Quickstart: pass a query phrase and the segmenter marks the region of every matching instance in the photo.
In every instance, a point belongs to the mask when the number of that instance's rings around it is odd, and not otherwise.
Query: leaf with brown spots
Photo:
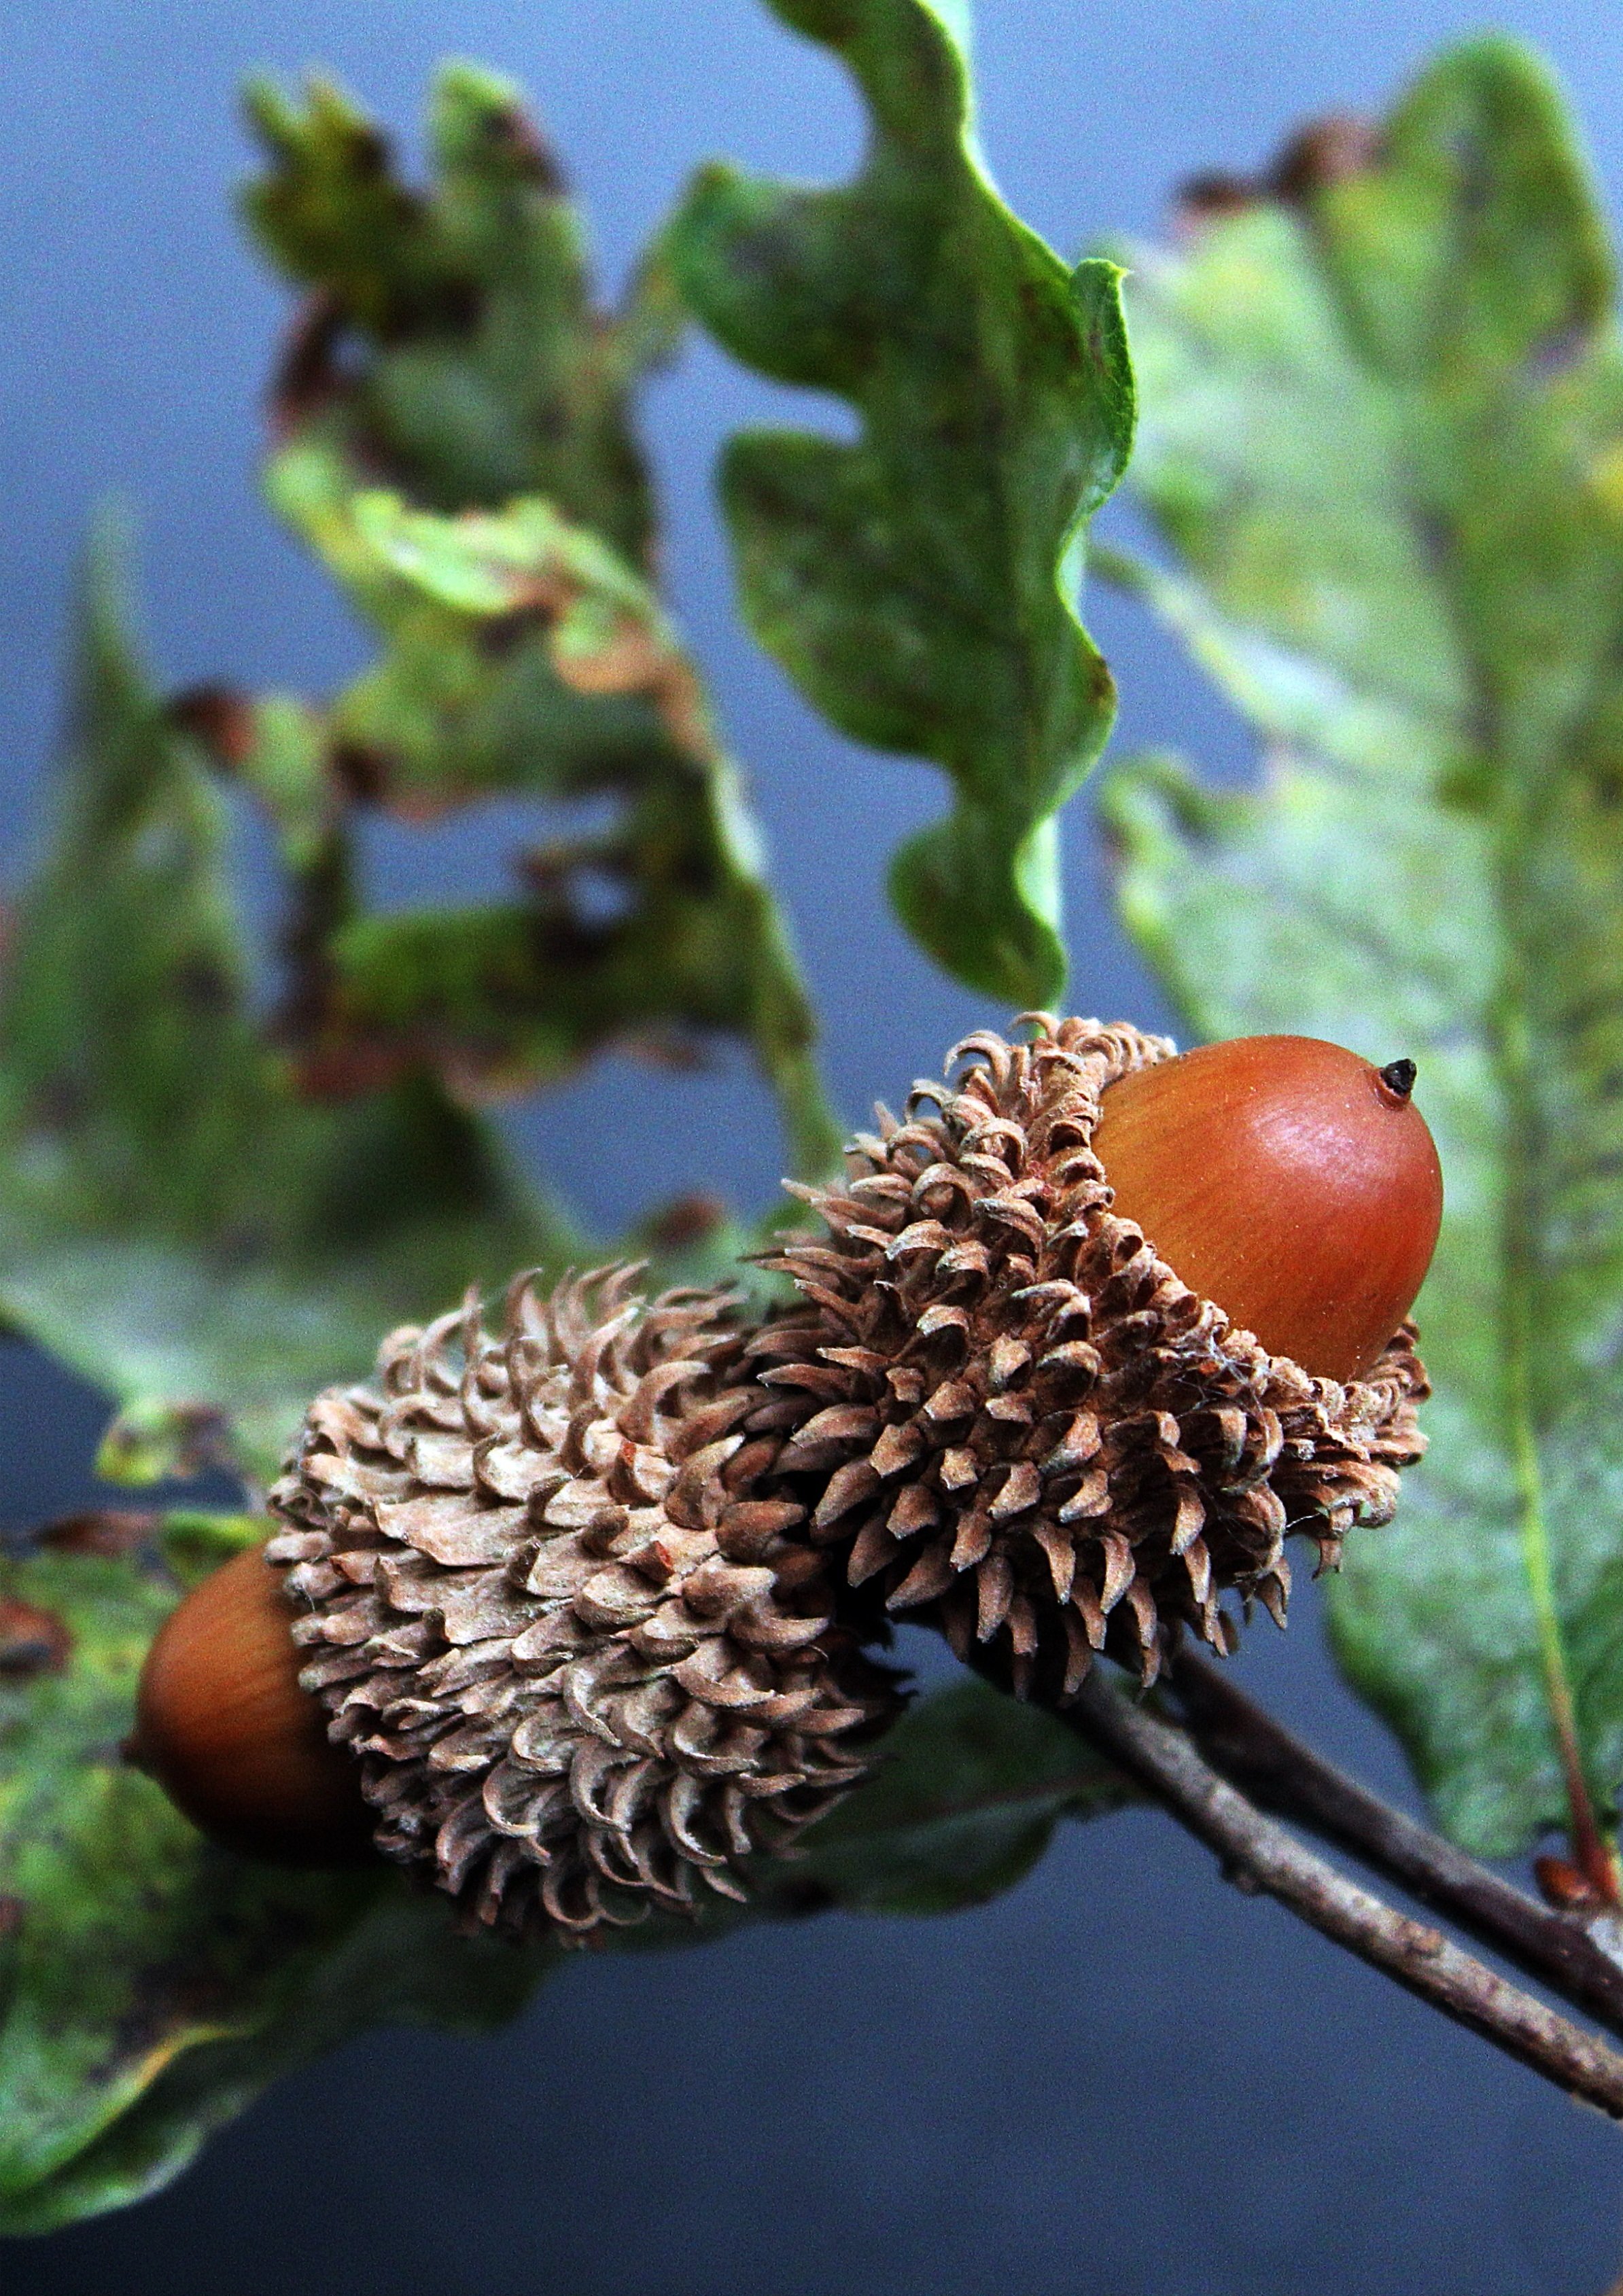
[[[0,1563],[0,1605],[61,1620],[72,1651],[60,1669],[0,1680],[0,2233],[38,2232],[144,2196],[180,2171],[209,2135],[280,2074],[374,2022],[428,2020],[472,2029],[512,2016],[558,1955],[460,1937],[443,1898],[412,1894],[391,1867],[306,1874],[260,1865],[208,1844],[119,1751],[131,1728],[136,1677],[147,1642],[188,1579],[264,1531],[253,1517],[149,1516],[108,1553],[81,1532]],[[760,1858],[750,1906],[720,1906],[701,1924],[666,1920],[611,1936],[612,1949],[699,1942],[743,1921],[798,1915],[828,1906],[897,1913],[947,1910],[992,1896],[1028,1870],[1061,1816],[1100,1814],[1126,1799],[1125,1785],[1051,1717],[971,1681],[923,1701],[894,1735],[878,1775],[805,1837],[805,1856],[792,1865]]]
[[[306,1076],[365,1072],[366,1062],[435,1068],[471,1089],[553,1078],[611,1040],[680,1054],[720,1031],[748,1040],[778,1097],[797,1170],[823,1169],[838,1146],[812,1056],[812,1026],[731,763],[719,746],[697,677],[653,593],[608,545],[537,496],[448,519],[376,491],[301,496],[300,521],[390,638],[383,657],[333,706],[332,732],[344,749],[377,759],[386,803],[423,815],[496,788],[613,800],[618,814],[606,828],[556,842],[525,856],[516,898],[501,904],[348,916],[322,941],[323,995],[306,1029]],[[277,481],[320,490],[333,474],[316,456],[287,452]]]
[[[301,104],[258,86],[249,108],[272,163],[245,201],[253,227],[279,266],[311,291],[282,373],[266,486],[273,505],[338,578],[382,639],[376,661],[324,712],[197,688],[176,706],[208,754],[266,805],[296,890],[281,1030],[312,1097],[345,1097],[426,1070],[462,1096],[546,1084],[608,1046],[681,1060],[719,1034],[746,1042],[778,1101],[795,1169],[823,1170],[840,1145],[813,1058],[814,1016],[760,862],[739,777],[718,745],[700,680],[652,595],[653,506],[633,421],[632,388],[680,336],[681,308],[662,244],[643,263],[620,316],[596,308],[578,222],[559,172],[509,84],[466,65],[439,74],[430,119],[430,179],[418,187],[396,176],[385,141],[343,94],[317,79]],[[368,912],[349,851],[356,811],[378,806],[411,823],[497,794],[611,808],[609,825],[514,853],[512,898],[473,911]]]
[[[1623,367],[1607,221],[1558,89],[1528,50],[1493,36],[1445,52],[1373,132],[1328,127],[1299,142],[1242,206],[1208,214],[1179,245],[1135,255],[1129,300],[1145,410],[1134,478],[1175,563],[1126,570],[1250,720],[1270,756],[1256,790],[1203,790],[1165,759],[1124,767],[1105,783],[1127,920],[1174,1000],[1202,1035],[1299,1032],[1419,1062],[1417,1099],[1438,1138],[1447,1194],[1439,1251],[1415,1310],[1436,1393],[1423,1416],[1431,1446],[1389,1532],[1353,1545],[1329,1597],[1337,1652],[1352,1681],[1398,1732],[1447,1830],[1478,1856],[1518,1856],[1587,1794],[1609,1819],[1623,1774]]]
[[[140,1546],[108,1553],[80,1535],[0,1563],[0,1652],[8,1635],[45,1662],[0,1667],[0,2232],[36,2231],[137,2198],[176,2174],[209,2132],[282,2070],[375,2020],[430,2015],[462,2023],[497,2021],[519,2005],[545,1963],[454,1938],[439,1906],[410,1897],[387,1868],[309,1874],[260,1866],[210,1847],[119,1751],[131,1726],[135,1680],[148,1639],[181,1590],[164,1557],[220,1556],[264,1528],[247,1518],[152,1518]]]

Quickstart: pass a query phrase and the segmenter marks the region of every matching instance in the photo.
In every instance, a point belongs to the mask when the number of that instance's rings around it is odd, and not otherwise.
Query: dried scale
[[[891,1611],[934,1615],[961,1656],[973,1655],[1026,1694],[1073,1695],[1096,1652],[1108,1651],[1153,1681],[1172,1635],[1187,1626],[1222,1652],[1234,1649],[1238,1625],[1218,1599],[1229,1588],[1283,1620],[1290,1583],[1284,1537],[1304,1534],[1331,1564],[1349,1526],[1391,1518],[1400,1469],[1422,1453],[1414,1406],[1428,1389],[1406,1324],[1365,1378],[1340,1385],[1268,1353],[1158,1259],[1138,1226],[1112,1214],[1108,1177],[1090,1145],[1106,1088],[1175,1048],[1129,1026],[1031,1015],[1031,1041],[1012,1046],[988,1030],[969,1037],[951,1057],[968,1063],[956,1086],[921,1083],[899,1125],[881,1109],[880,1134],[858,1136],[845,1185],[799,1191],[823,1218],[825,1237],[791,1243],[773,1263],[794,1279],[804,1304],[763,1329],[750,1349],[759,1379],[778,1394],[782,1449],[772,1487],[807,1505],[813,1540],[840,1555],[851,1586],[867,1588]]]
[[[486,1331],[477,1304],[383,1342],[374,1386],[328,1391],[310,1408],[298,1455],[270,1500],[288,1527],[271,1541],[308,1660],[299,1679],[328,1709],[330,1735],[358,1756],[382,1851],[430,1873],[477,1923],[576,1937],[658,1907],[692,1909],[709,1890],[742,1897],[735,1863],[758,1849],[780,1849],[864,1773],[860,1742],[897,1710],[894,1684],[832,1620],[823,1558],[786,1536],[802,1521],[799,1503],[754,1489],[777,1444],[747,1439],[740,1423],[762,1399],[742,1374],[744,1337],[722,1293],[672,1291],[647,1308],[623,1268],[578,1279],[545,1298],[528,1277],[510,1287],[500,1331]]]

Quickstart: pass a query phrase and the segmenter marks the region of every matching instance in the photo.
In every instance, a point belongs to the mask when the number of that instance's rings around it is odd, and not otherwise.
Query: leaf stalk
[[[1501,1023],[1495,1033],[1495,1056],[1508,1114],[1506,1128],[1508,1173],[1503,1230],[1504,1275],[1502,1323],[1505,1415],[1519,1521],[1519,1534],[1544,1685],[1569,1809],[1569,1832],[1574,1863],[1601,1904],[1613,1910],[1623,1905],[1614,1856],[1603,1835],[1586,1773],[1556,1593],[1537,1430],[1532,1376],[1532,1292],[1537,1275],[1529,1199],[1534,1182],[1529,1165],[1529,1144],[1537,1135],[1537,1108],[1532,1083],[1530,1046],[1526,1021],[1527,986],[1519,958],[1503,991]],[[1512,838],[1503,865],[1508,878],[1520,869],[1518,840]]]

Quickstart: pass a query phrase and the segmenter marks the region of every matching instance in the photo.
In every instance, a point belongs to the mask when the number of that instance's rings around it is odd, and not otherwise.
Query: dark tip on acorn
[[[1417,1072],[1415,1062],[1406,1058],[1393,1061],[1380,1070],[1381,1080],[1398,1099],[1406,1101],[1411,1095]]]

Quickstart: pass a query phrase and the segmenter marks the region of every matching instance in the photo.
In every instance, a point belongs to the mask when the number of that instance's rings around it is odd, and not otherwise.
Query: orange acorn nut
[[[1345,1048],[1315,1038],[1278,1034],[1217,1043],[1128,1074],[1105,1091],[1093,1145],[1115,1194],[1116,1213],[1136,1223],[1164,1263],[1275,1355],[1291,1357],[1312,1374],[1345,1382],[1366,1375],[1406,1316],[1430,1265],[1441,1221],[1442,1177],[1433,1139],[1412,1097],[1415,1065],[1401,1059],[1380,1069]]]
[[[237,1555],[195,1587],[161,1627],[148,1652],[138,1691],[136,1727],[126,1752],[160,1783],[182,1811],[205,1832],[249,1854],[297,1862],[328,1862],[361,1852],[371,1824],[354,1759],[328,1742],[322,1709],[298,1684],[301,1657],[291,1635],[291,1615],[274,1571],[258,1546]]]

